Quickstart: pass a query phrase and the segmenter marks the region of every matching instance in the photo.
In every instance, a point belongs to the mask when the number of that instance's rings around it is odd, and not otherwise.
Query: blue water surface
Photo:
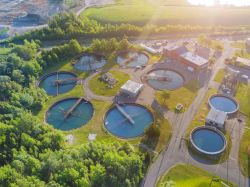
[[[210,97],[210,102],[213,108],[214,108],[221,111],[229,113],[235,111],[237,108],[237,104],[231,99],[227,97],[221,96],[215,96],[211,98]]]
[[[73,79],[77,77],[75,75],[70,73],[58,72],[59,73],[52,74],[40,81],[39,87],[44,89],[47,93],[49,95],[56,95],[65,93],[69,91],[75,87],[76,85],[76,81],[77,80]],[[58,88],[57,85],[55,83],[56,80],[68,80],[66,84],[58,85]],[[73,80],[70,80],[71,79]]]
[[[155,89],[160,90],[174,90],[182,86],[184,82],[184,80],[182,76],[176,72],[169,70],[155,70],[148,74],[148,77],[155,77],[153,76],[160,77],[165,77],[169,79],[168,81],[164,81],[153,79],[148,78],[148,84]]]
[[[207,152],[214,153],[212,152],[217,152],[223,149],[225,143],[223,138],[220,134],[213,130],[207,129],[198,129],[200,130],[196,130],[192,135],[193,141],[196,146],[202,150],[206,151]]]
[[[54,128],[66,131],[81,127],[81,126],[85,124],[91,119],[93,115],[94,109],[91,103],[83,100],[81,102],[67,119],[65,119],[65,113],[76,103],[78,99],[77,98],[75,99],[71,99],[63,100],[51,107],[47,113],[46,119],[47,123],[51,124]]]
[[[144,107],[139,105],[129,104],[124,104],[119,106],[132,118],[135,123],[133,124],[115,107],[110,110],[107,115],[105,121],[105,125],[108,131],[109,131],[116,136],[124,138],[131,138],[139,136],[143,134],[146,128],[150,126],[153,122],[153,117],[151,113]]]
[[[88,54],[84,54],[74,66],[75,68],[81,71],[92,71],[103,67],[106,63],[107,62],[105,58],[103,57],[99,57],[92,55]]]
[[[133,52],[134,51],[130,51],[128,52],[117,56],[117,63],[121,66],[126,66],[132,68],[136,67],[137,66],[143,66],[147,64],[149,59],[148,56],[143,53]],[[132,60],[126,61],[130,58],[134,58]]]

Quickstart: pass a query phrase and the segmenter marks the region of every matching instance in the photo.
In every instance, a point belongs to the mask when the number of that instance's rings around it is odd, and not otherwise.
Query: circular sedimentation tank
[[[94,111],[93,105],[88,101],[82,98],[68,98],[57,102],[51,106],[48,110],[46,114],[46,122],[51,125],[55,128],[63,131],[67,131],[78,128],[84,125],[90,121],[93,115]]]
[[[134,138],[143,135],[144,132],[146,128],[153,124],[154,119],[152,113],[145,107],[141,105],[128,103],[123,103],[125,104],[116,104],[107,112],[105,117],[104,120],[104,124],[107,130],[114,135],[121,138]]]
[[[227,145],[227,142],[224,135],[220,131],[215,128],[211,127],[203,126],[202,127],[198,127],[193,130],[190,136],[190,140],[193,147],[199,152],[206,155],[211,156],[215,156],[219,155],[223,153]]]
[[[210,107],[220,111],[222,111],[228,114],[232,114],[238,111],[239,107],[239,105],[237,101],[234,98],[220,94],[218,94],[211,96],[209,99],[209,105]]]
[[[182,85],[183,87],[184,81],[185,81],[183,76],[179,73],[175,71],[166,69],[155,69],[157,70],[152,70],[145,76],[144,77],[149,85],[153,88],[157,90],[174,90],[180,88]]]
[[[118,52],[117,59],[116,58],[117,63],[121,66],[132,68],[135,68],[140,66],[144,66],[148,63],[149,59],[148,55],[142,52],[139,52],[131,50],[125,50],[127,51],[122,51]]]
[[[66,72],[63,71],[59,72],[54,72],[46,75],[42,77],[39,81],[38,85],[39,87],[44,89],[48,95],[56,95],[65,93],[71,90],[76,86],[77,82],[77,76],[74,74],[70,72]]]
[[[102,68],[107,62],[106,58],[102,55],[91,53],[85,53],[78,59],[76,63],[73,64],[73,65],[77,70],[84,71],[93,71]]]

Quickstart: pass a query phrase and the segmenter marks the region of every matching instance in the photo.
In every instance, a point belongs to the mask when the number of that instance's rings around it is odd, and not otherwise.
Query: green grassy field
[[[236,98],[238,101],[240,105],[240,112],[246,115],[246,128],[240,143],[239,156],[239,161],[242,172],[245,176],[250,176],[250,167],[249,158],[247,153],[248,147],[250,144],[250,138],[249,140],[250,134],[250,130],[247,128],[250,128],[250,91],[250,85],[240,84],[238,87],[236,94]]]
[[[221,179],[206,171],[193,165],[179,164],[170,169],[165,175],[161,177],[156,186],[159,187],[166,187],[170,186],[177,187],[209,187],[207,186],[214,187],[222,187],[226,186],[221,183],[227,184],[226,183],[226,181]],[[218,179],[215,182],[215,180],[211,183],[212,178]],[[229,186],[236,186],[231,183],[230,182]]]
[[[147,23],[172,24],[187,24],[198,25],[196,24],[205,25],[226,25],[230,26],[237,25],[246,25],[250,24],[250,19],[247,18],[250,17],[250,9],[230,8],[220,8],[202,7],[180,6],[167,6],[163,3],[164,1],[157,0],[153,1],[139,0],[127,1],[129,2],[121,1],[118,3],[112,5],[108,5],[100,7],[89,8],[81,14],[83,15],[101,22],[107,23],[124,23],[143,24]]]
[[[0,55],[6,55],[10,52],[11,48],[5,48],[1,47],[0,50]]]
[[[250,53],[247,52],[246,49],[242,49],[240,50],[236,50],[234,56],[236,57],[240,57],[248,59],[250,59]]]
[[[0,35],[7,33],[9,30],[8,28],[4,28],[0,29]]]
[[[70,63],[73,61],[73,57],[72,59],[66,59],[62,60],[62,62],[56,64],[52,66],[51,66],[44,71],[43,73],[44,75],[55,71],[68,71],[76,74],[79,78],[83,78],[83,79],[87,77],[90,74],[87,72],[80,71],[73,67],[74,66]]]
[[[240,49],[245,49],[246,47],[246,43],[243,41],[235,41],[237,42],[232,42],[231,45],[232,47]]]
[[[108,73],[111,73],[113,77],[114,78],[118,81],[117,82],[113,87],[114,88],[109,88],[107,83],[104,82],[99,79],[102,75],[103,74],[99,74],[92,78],[89,83],[90,88],[92,92],[98,95],[109,96],[113,96],[117,94],[121,86],[130,78],[128,74],[118,71],[111,71]]]
[[[218,82],[216,83],[221,83],[223,81],[225,74],[225,70],[224,69],[220,69],[216,75],[214,81]]]
[[[218,91],[215,89],[209,89],[206,95],[203,100],[201,105],[199,109],[191,123],[191,124],[188,129],[187,132],[187,137],[186,135],[187,139],[189,137],[192,130],[196,127],[201,126],[205,124],[205,119],[209,111],[208,105],[208,101],[209,97],[216,93]]]
[[[187,143],[189,143],[189,140],[190,134],[194,128],[205,125],[205,120],[207,115],[209,111],[208,102],[209,97],[217,93],[217,90],[213,88],[210,88],[207,93],[203,100],[201,105],[200,107],[188,128],[186,134]],[[212,162],[220,163],[224,162],[228,157],[230,152],[231,146],[231,139],[230,134],[226,133],[224,134],[227,141],[227,147],[225,151],[221,157],[220,156],[219,160],[215,160]]]
[[[112,103],[107,101],[103,101],[91,100],[94,107],[95,111],[93,118],[85,125],[77,129],[71,130],[72,131],[62,132],[66,135],[71,134],[75,137],[73,144],[67,146],[77,146],[83,143],[88,142],[88,137],[89,133],[93,133],[97,134],[97,141],[114,142],[116,141],[121,142],[128,142],[134,145],[137,145],[143,140],[144,136],[139,137],[134,139],[124,140],[126,139],[120,139],[108,133],[103,124],[103,118],[108,109],[111,107]],[[158,152],[160,152],[167,144],[170,139],[171,135],[171,127],[168,121],[165,119],[158,113],[153,110],[149,107],[155,115],[155,124],[160,126],[161,131],[159,138],[153,142],[149,140],[146,144],[151,148]],[[44,105],[40,111],[36,112],[36,116],[37,116],[43,121],[46,112],[51,105],[56,102],[62,99],[69,97],[84,97],[84,89],[83,85],[78,85],[69,92],[53,97],[49,97],[49,99]],[[89,74],[85,72],[77,71],[71,64],[72,59],[63,60],[60,64],[53,65],[43,73],[46,74],[55,71],[68,71],[73,72],[82,78],[86,78]],[[111,70],[112,75],[119,80],[118,85],[123,84],[128,78],[129,80],[129,75],[122,72]],[[96,80],[92,79],[94,82],[93,86],[97,88],[99,94],[107,94],[107,92],[105,85],[100,85],[103,83],[97,83],[97,79]],[[114,94],[119,86],[117,86],[108,92],[110,94]],[[138,149],[140,147],[134,146]]]
[[[183,104],[184,107],[182,111],[183,112],[187,109],[192,102],[195,97],[196,97],[199,87],[197,82],[196,81],[192,81],[190,82],[184,86],[176,90],[170,91],[158,91],[156,94],[156,99],[158,103],[172,111],[175,111],[176,105],[179,103]],[[167,94],[170,96],[167,98],[165,98],[164,95]]]

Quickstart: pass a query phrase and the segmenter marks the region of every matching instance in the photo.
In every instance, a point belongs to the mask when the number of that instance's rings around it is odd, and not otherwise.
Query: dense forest
[[[130,45],[126,39],[119,41],[115,39],[107,40],[94,40],[91,46],[87,48],[80,45],[78,41],[73,39],[66,44],[52,48],[51,50],[43,50],[41,49],[39,40],[23,40],[22,44],[9,44],[8,48],[1,48],[0,59],[0,132],[0,186],[16,186],[20,187],[37,186],[94,186],[98,187],[103,186],[138,186],[142,179],[146,170],[146,166],[145,155],[133,149],[129,144],[105,143],[100,142],[85,144],[78,147],[70,148],[66,145],[64,137],[62,133],[41,121],[35,115],[36,111],[39,111],[48,98],[44,90],[37,87],[35,83],[43,71],[62,61],[62,59],[75,57],[84,51],[111,53],[115,50],[120,49],[125,49]]]
[[[48,23],[48,27],[41,29],[29,32],[23,35],[14,37],[10,42],[17,42],[25,40],[23,39],[34,40],[38,39],[42,41],[46,40],[55,40],[75,38],[81,37],[82,38],[108,37],[119,37],[121,38],[125,36],[132,37],[141,35],[143,33],[148,33],[149,35],[176,34],[195,33],[199,34],[202,32],[208,32],[213,33],[216,35],[247,33],[249,32],[243,28],[239,27],[212,26],[186,25],[158,25],[148,24],[143,26],[128,24],[102,24],[94,20],[92,20],[82,16],[78,17],[72,13],[62,13],[57,15]]]

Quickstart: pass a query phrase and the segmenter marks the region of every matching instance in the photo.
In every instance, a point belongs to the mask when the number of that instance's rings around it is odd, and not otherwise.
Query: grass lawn
[[[103,124],[103,118],[105,114],[112,105],[112,103],[110,102],[99,101],[95,100],[91,100],[94,107],[95,111],[93,118],[85,125],[77,129],[71,130],[72,131],[63,132],[64,135],[72,134],[75,138],[72,146],[77,146],[82,144],[88,142],[88,137],[89,133],[97,134],[97,141],[113,142],[117,141],[124,142],[128,142],[135,146],[138,150],[139,148],[138,146],[144,137],[144,136],[139,137],[134,139],[120,139],[110,134],[105,128]],[[151,140],[145,143],[149,147],[158,152],[160,152],[168,143],[170,139],[171,135],[171,127],[167,120],[162,117],[161,115],[150,109],[155,115],[155,125],[159,125],[161,130],[161,134],[157,141]],[[77,96],[82,96],[84,93],[79,90],[80,86],[65,94],[55,97],[51,97],[47,103],[45,104],[43,108],[37,115],[41,120],[44,120],[44,116],[46,112],[50,105],[59,100],[63,98]]]
[[[160,127],[160,136],[156,139],[148,139],[147,136],[144,136],[142,139],[142,143],[147,145],[150,148],[158,152],[159,152],[167,146],[170,139],[172,135],[172,128],[167,119],[163,118],[165,117],[161,115],[159,111],[155,111],[151,109],[152,113],[153,112],[155,120],[155,124],[153,125],[156,125]]]
[[[170,91],[158,91],[156,94],[156,99],[158,103],[172,111],[175,111],[176,105],[179,103],[183,104],[184,108],[183,111],[185,111],[189,106],[192,102],[195,97],[196,97],[199,87],[197,82],[195,81],[190,81],[190,82],[186,84],[186,85],[176,90]],[[165,95],[168,95],[168,97],[165,97]]]
[[[205,124],[205,119],[209,111],[208,102],[209,97],[212,96],[212,95],[217,93],[217,90],[215,89],[209,89],[206,95],[203,100],[201,105],[198,111],[195,115],[194,119],[192,120],[191,124],[188,129],[187,132],[187,138],[189,138],[189,136],[192,130],[196,127],[201,126]]]
[[[49,96],[49,98],[43,106],[41,110],[36,113],[35,115],[41,119],[42,120],[44,120],[44,117],[46,112],[51,105],[56,102],[63,99],[71,97],[80,97],[84,96],[84,89],[82,85],[77,85],[75,88],[68,92],[63,94],[61,94],[57,96]]]
[[[238,88],[237,89],[235,97],[238,102],[239,102],[240,108],[240,112],[250,117],[250,85],[244,84],[239,84]]]
[[[1,28],[0,31],[0,35],[5,34],[9,31],[9,28],[8,28],[4,27],[6,28]]]
[[[73,59],[73,58],[69,59],[65,59],[61,61],[63,62],[59,63],[58,63],[48,68],[44,71],[44,74],[46,74],[56,71],[68,71],[76,74],[79,78],[83,78],[83,79],[87,77],[89,74],[89,72],[86,72],[80,71],[74,68],[71,63]]]
[[[206,171],[202,169],[192,165],[182,164],[178,164],[169,170],[166,174],[161,177],[156,186],[159,187],[165,187],[169,186],[180,187],[206,187],[210,186],[211,181],[213,178],[218,180],[212,182],[211,187],[222,187],[226,186],[221,183],[222,182],[226,184],[226,181],[221,179]],[[231,183],[230,182],[229,186],[236,186]]]
[[[232,47],[241,49],[245,49],[246,47],[246,43],[243,41],[234,41],[236,42],[232,42],[231,45]]]
[[[242,49],[240,50],[236,50],[234,56],[238,57],[247,58],[245,59],[250,59],[250,53],[247,52],[246,49]]]
[[[203,100],[201,105],[198,111],[195,115],[195,116],[187,130],[186,135],[186,139],[188,144],[189,142],[189,140],[190,134],[194,128],[205,125],[205,119],[209,111],[208,102],[209,97],[217,93],[217,90],[212,88],[212,89],[210,88],[207,93]],[[227,141],[227,147],[225,151],[220,159],[221,160],[216,160],[213,162],[224,162],[228,157],[230,152],[231,146],[231,141],[230,134],[226,133],[227,134],[224,134]]]
[[[240,112],[244,114],[246,117],[246,127],[250,128],[250,91],[250,85],[242,84],[241,83],[238,87],[236,94],[236,98],[238,101],[240,105]],[[250,131],[249,129],[245,129],[245,131],[243,135],[240,143],[239,156],[239,161],[241,170],[244,175],[249,177],[250,175],[250,165],[248,155],[247,153],[248,147],[250,144],[250,138],[249,140],[250,135]]]
[[[216,75],[214,81],[218,82],[216,83],[221,83],[223,81],[225,74],[225,70],[224,69],[220,69]]]
[[[85,11],[80,15],[86,16],[92,19],[105,23],[124,23],[141,24],[150,23],[157,24],[155,23],[166,24],[182,24],[205,25],[227,25],[231,26],[242,25],[246,25],[250,23],[250,20],[246,18],[250,17],[250,12],[248,8],[241,9],[237,8],[220,8],[202,7],[180,6],[165,6],[164,1],[158,0],[153,1],[139,0],[135,0],[131,1],[120,1],[116,4],[90,8]]]
[[[10,52],[11,48],[8,48],[0,47],[0,55],[6,55]]]
[[[113,71],[115,70],[108,72],[111,73],[113,77],[114,78],[118,81],[117,82],[114,86],[113,88],[109,88],[107,83],[104,82],[99,79],[100,78],[102,74],[99,74],[92,78],[89,83],[90,88],[92,92],[98,95],[108,96],[112,96],[116,95],[120,88],[126,81],[130,79],[129,75],[123,72],[119,71]]]

